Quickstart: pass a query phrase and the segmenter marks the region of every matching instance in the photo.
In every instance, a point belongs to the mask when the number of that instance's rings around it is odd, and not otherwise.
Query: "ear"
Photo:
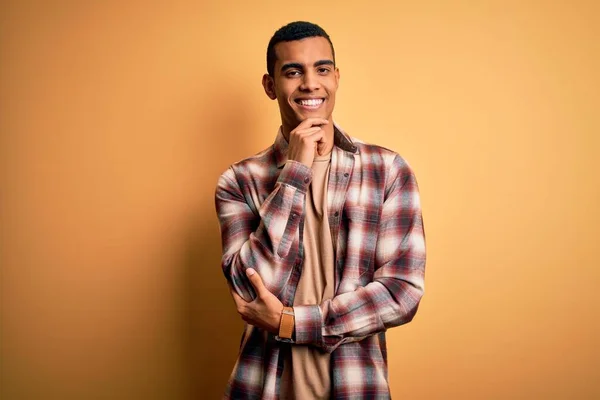
[[[270,99],[275,100],[277,97],[275,92],[274,83],[273,77],[272,77],[268,74],[264,74],[262,80],[262,84],[265,91],[265,92]]]
[[[339,67],[338,69],[336,66],[335,71],[336,86],[337,85],[339,85],[340,75]]]

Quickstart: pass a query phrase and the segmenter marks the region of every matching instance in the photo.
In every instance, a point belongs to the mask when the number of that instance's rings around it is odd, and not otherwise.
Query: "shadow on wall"
[[[222,88],[207,98],[213,103],[219,104],[218,111],[212,105],[210,115],[200,113],[196,143],[199,147],[199,157],[205,157],[204,170],[201,175],[205,178],[198,184],[210,188],[210,199],[203,199],[203,206],[196,210],[188,228],[183,268],[185,272],[183,285],[185,298],[183,350],[185,359],[189,394],[191,399],[220,399],[236,359],[244,324],[237,313],[220,265],[221,253],[221,241],[218,221],[214,205],[214,190],[218,177],[230,164],[256,152],[252,142],[251,132],[256,126],[248,110],[248,104],[242,104],[231,99],[240,99],[240,88]]]
[[[184,322],[185,326],[183,342],[190,399],[216,399],[221,398],[228,378],[234,364],[243,327],[243,323],[236,312],[224,277],[220,268],[220,242],[218,224],[209,221],[217,218],[206,209],[189,232],[186,255],[185,276],[185,309]]]

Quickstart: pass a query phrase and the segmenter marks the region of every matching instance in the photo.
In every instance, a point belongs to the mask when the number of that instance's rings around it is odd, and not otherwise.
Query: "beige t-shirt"
[[[294,299],[294,305],[318,305],[334,296],[334,251],[327,214],[327,186],[330,167],[331,153],[327,155],[315,157],[312,165],[313,177],[306,196],[306,204],[303,236],[304,254],[304,261],[303,268]],[[291,345],[291,354],[285,359],[283,375],[281,385],[281,398],[298,400],[311,399],[330,399],[331,385],[330,355],[321,351],[314,346],[302,345]]]

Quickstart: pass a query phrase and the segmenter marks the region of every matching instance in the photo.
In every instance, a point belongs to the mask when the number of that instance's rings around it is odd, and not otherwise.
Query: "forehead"
[[[316,61],[323,60],[333,60],[333,56],[331,46],[328,40],[323,37],[310,37],[305,39],[277,43],[274,48],[277,56],[276,65],[291,63],[311,64]]]

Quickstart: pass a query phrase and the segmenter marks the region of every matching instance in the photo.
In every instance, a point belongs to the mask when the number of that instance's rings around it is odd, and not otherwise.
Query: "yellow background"
[[[268,39],[279,26],[303,18],[321,24],[333,38],[341,74],[335,118],[351,135],[397,150],[414,167],[421,189],[428,248],[426,293],[413,323],[389,331],[390,381],[395,399],[588,399],[600,397],[600,256],[598,251],[600,188],[598,161],[600,122],[600,7],[597,1],[306,1],[299,2],[229,1],[120,2],[116,1],[3,1],[0,14],[0,137],[1,399],[219,399],[235,359],[242,326],[219,267],[220,241],[212,197],[218,175],[232,163],[272,144],[279,122],[278,106],[267,98],[260,84]]]

